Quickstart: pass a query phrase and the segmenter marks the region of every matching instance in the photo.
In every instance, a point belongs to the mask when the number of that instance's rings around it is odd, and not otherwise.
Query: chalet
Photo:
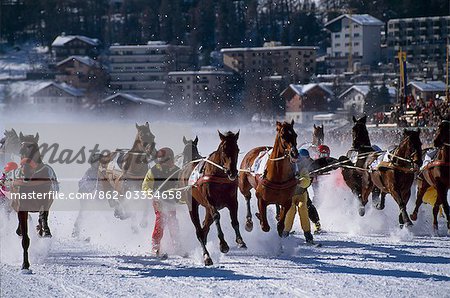
[[[93,57],[97,57],[99,50],[100,42],[98,39],[90,38],[85,36],[77,35],[61,35],[56,37],[51,46],[54,53],[55,57],[59,60],[66,58],[73,55],[77,55]]]
[[[87,56],[71,56],[57,63],[56,67],[58,71],[56,78],[57,81],[66,83],[71,85],[77,88],[91,89],[97,86],[103,87],[105,83],[106,79],[106,73],[100,63]]]
[[[420,99],[427,101],[431,99],[435,99],[437,97],[444,96],[446,91],[446,84],[441,81],[428,81],[424,82],[418,81],[413,81],[408,84],[409,93],[417,100]]]
[[[84,96],[84,90],[75,88],[74,87],[64,83],[51,82],[44,84],[35,92],[31,96],[33,103],[37,106],[38,110],[46,111],[61,112],[71,112],[78,111],[81,107]]]
[[[149,99],[144,98],[134,95],[126,93],[116,93],[101,100],[100,110],[105,113],[116,115],[122,117],[131,116],[135,116],[139,115],[148,117],[150,115],[161,115],[167,108],[167,103],[159,100]]]
[[[298,123],[304,124],[313,121],[313,115],[322,114],[327,112],[331,109],[330,104],[334,96],[334,94],[327,85],[312,83],[311,84],[301,85],[290,84],[280,95],[286,102],[286,121],[294,120]]]
[[[370,85],[353,85],[338,96],[338,98],[342,104],[344,110],[351,112],[351,114],[360,114],[364,113],[364,109],[366,101],[366,99],[370,89]],[[390,98],[391,103],[395,102],[397,93],[395,87],[387,87],[389,92]],[[377,84],[376,88],[381,88]]]

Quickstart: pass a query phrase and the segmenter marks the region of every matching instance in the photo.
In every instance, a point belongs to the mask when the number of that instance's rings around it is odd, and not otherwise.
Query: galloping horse
[[[124,201],[127,192],[133,192],[141,189],[141,184],[148,170],[148,164],[155,155],[155,136],[151,133],[148,122],[141,126],[136,123],[137,134],[132,147],[130,150],[118,150],[102,156],[99,161],[99,172],[98,179],[102,181],[103,191],[116,191],[119,193],[118,200],[109,200],[111,207],[115,207],[115,216],[121,219],[125,219],[131,216],[125,206]]]
[[[28,270],[30,265],[28,259],[28,250],[30,242],[28,235],[28,212],[39,212],[39,223],[37,227],[38,234],[45,237],[51,237],[51,233],[48,224],[49,209],[53,202],[53,194],[49,191],[56,191],[55,183],[57,184],[56,176],[52,168],[42,162],[38,146],[39,134],[26,136],[24,136],[20,132],[20,153],[22,160],[22,178],[16,180],[13,185],[14,193],[12,194],[13,198],[13,207],[18,213],[19,225],[17,231],[18,235],[22,236],[23,258],[22,270]],[[15,197],[19,195],[19,200]]]
[[[412,225],[406,210],[406,206],[409,200],[411,193],[411,187],[415,178],[415,172],[419,169],[422,164],[422,144],[420,140],[420,131],[409,131],[405,129],[403,137],[398,146],[392,153],[386,152],[390,161],[383,161],[370,172],[370,178],[374,185],[380,189],[384,193],[390,193],[400,208],[399,221],[401,228],[404,225],[408,226]],[[379,156],[370,156],[367,160],[366,167]],[[364,184],[369,186],[369,183]]]
[[[250,173],[244,172],[239,177],[239,189],[246,199],[247,205],[247,213],[246,230],[250,232],[253,228],[252,216],[250,204],[251,195],[250,190],[255,189],[258,202],[258,207],[259,211],[256,215],[260,221],[260,224],[263,231],[268,232],[270,227],[267,221],[267,206],[270,204],[280,204],[281,210],[277,226],[278,233],[281,237],[284,227],[284,222],[286,213],[290,208],[292,204],[292,199],[297,183],[293,167],[292,159],[298,159],[297,139],[297,135],[294,130],[294,121],[281,123],[277,121],[276,126],[277,133],[273,147],[258,147],[251,150],[246,154],[241,164],[241,169],[248,169],[252,168],[255,159],[266,151],[272,149],[264,175],[258,175],[254,176]]]
[[[449,204],[447,200],[447,193],[450,186],[450,114],[443,119],[438,128],[437,134],[434,140],[434,145],[438,150],[436,158],[429,163],[425,167],[418,176],[418,183],[416,203],[415,209],[411,215],[411,220],[416,220],[419,207],[422,203],[423,197],[429,187],[434,187],[437,191],[437,196],[436,201],[433,207],[433,225],[434,233],[437,234],[438,228],[437,218],[439,207],[442,203],[447,220],[448,233],[450,234],[450,219]]]
[[[365,212],[365,206],[367,203],[369,194],[373,191],[372,196],[372,200],[376,208],[380,210],[384,209],[385,193],[381,193],[381,200],[375,203],[378,199],[379,195],[379,189],[372,187],[372,183],[368,171],[365,166],[366,161],[368,157],[373,151],[366,126],[367,115],[357,120],[353,115],[354,125],[352,129],[353,140],[352,147],[348,152],[346,156],[340,156],[339,161],[344,162],[342,169],[342,175],[347,185],[358,198],[360,204],[359,211],[360,216],[364,216]],[[356,157],[356,161],[350,160]]]
[[[189,180],[194,171],[198,171],[200,179],[195,179],[191,192],[191,199],[187,192],[183,193],[188,204],[190,216],[196,230],[196,235],[203,249],[203,256],[205,265],[212,265],[213,263],[206,246],[210,226],[214,220],[216,225],[220,242],[220,251],[226,254],[229,250],[229,246],[225,240],[220,223],[220,215],[219,210],[225,207],[229,209],[231,219],[231,223],[236,235],[236,242],[240,248],[247,248],[240,233],[237,215],[238,211],[237,190],[237,179],[238,173],[237,166],[237,162],[239,150],[237,143],[239,136],[239,132],[235,134],[228,132],[225,134],[219,133],[221,142],[216,150],[204,162],[198,162],[191,166],[186,166],[180,174],[180,185],[185,186],[189,185]],[[199,204],[206,208],[206,212],[202,227],[200,224],[199,213]]]

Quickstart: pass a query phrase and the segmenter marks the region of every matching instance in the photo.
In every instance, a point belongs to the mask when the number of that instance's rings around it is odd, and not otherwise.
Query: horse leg
[[[241,181],[243,183],[239,183],[239,185],[243,185],[242,189],[240,186],[240,190],[243,195],[244,195],[246,202],[247,210],[246,219],[245,230],[250,233],[253,229],[253,225],[251,209],[250,201],[251,199],[251,191],[250,193],[251,186],[250,184],[244,175]]]
[[[404,191],[402,192],[401,203],[399,206],[403,218],[404,224],[408,227],[413,225],[412,221],[411,221],[407,212],[407,204],[411,195],[411,188],[409,187]]]
[[[247,247],[241,236],[239,227],[238,216],[238,205],[237,200],[230,205],[228,207],[230,213],[231,223],[232,226],[235,232],[236,238],[236,242],[239,248],[241,248],[246,249]]]
[[[374,207],[379,210],[383,210],[385,206],[385,199],[386,193],[382,192],[381,191],[378,187],[374,187],[373,191],[372,192],[372,202]]]
[[[49,211],[40,211],[39,214],[39,220],[41,227],[41,232],[43,232],[43,236],[41,233],[41,236],[46,237],[52,237],[49,226],[48,225],[48,219]]]
[[[427,190],[430,185],[426,182],[426,180],[422,178],[417,180],[418,182],[416,199],[415,206],[413,213],[410,216],[413,221],[417,221],[417,217],[418,211],[423,201],[423,197]]]
[[[22,270],[28,270],[30,265],[29,263],[28,256],[28,249],[30,244],[30,240],[28,236],[28,222],[27,224],[28,216],[28,212],[26,211],[19,211],[18,213],[19,225],[21,230],[22,238],[23,258]]]
[[[203,256],[205,265],[208,266],[212,265],[213,263],[208,251],[207,251],[205,239],[201,225],[200,226],[199,214],[198,210],[199,206],[197,202],[193,197],[192,199],[192,205],[189,211],[189,212],[191,219],[196,231],[196,235],[202,247],[203,251]]]
[[[212,207],[210,212],[212,212],[213,219],[216,225],[218,233],[218,237],[220,241],[220,250],[222,253],[226,253],[229,251],[229,247],[227,243],[224,238],[224,234],[221,227],[220,222],[220,214],[218,210],[216,208]]]
[[[437,221],[438,215],[440,204],[437,202],[436,202],[433,207],[432,211],[433,213],[433,234],[434,236],[438,236],[438,219]]]
[[[270,227],[267,220],[267,204],[263,199],[258,197],[258,205],[259,213],[256,214],[257,217],[260,221],[261,228],[264,232],[268,232],[270,231]]]
[[[277,231],[279,236],[282,237],[285,226],[285,221],[288,210],[291,208],[292,204],[292,200],[289,200],[289,201],[281,206],[280,213],[280,218],[278,222],[277,223]]]
[[[371,189],[369,188],[363,188],[360,194],[358,194],[359,201],[360,203],[359,210],[359,214],[360,216],[364,216],[365,214],[365,205],[367,204],[369,195],[370,195],[371,191]]]
[[[16,230],[16,234],[20,237],[22,236],[22,232],[21,228],[20,219],[18,225],[18,226]]]
[[[449,204],[446,198],[447,196],[447,189],[444,193],[443,197],[444,199],[442,203],[445,215],[446,215],[447,221],[447,227],[448,231],[447,234],[450,235],[450,211]]]

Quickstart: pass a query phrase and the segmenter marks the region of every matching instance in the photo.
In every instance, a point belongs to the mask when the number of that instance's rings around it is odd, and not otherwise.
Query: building
[[[56,67],[58,71],[56,78],[57,81],[66,83],[77,88],[92,89],[104,87],[106,82],[106,73],[100,63],[87,56],[71,56],[57,63]]]
[[[225,69],[232,71],[244,77],[246,81],[257,80],[264,77],[276,75],[280,75],[290,82],[309,82],[310,77],[315,73],[316,67],[316,57],[317,47],[311,47],[281,46],[273,43],[266,43],[264,47],[242,48],[226,48],[221,50],[223,57],[223,61]]]
[[[58,83],[53,82],[44,84],[35,92],[31,95],[32,101],[38,111],[59,112],[75,112],[81,110],[82,103],[84,96],[84,91],[73,87],[64,83]]]
[[[368,66],[376,64],[380,61],[381,45],[381,30],[384,25],[383,22],[367,14],[344,14],[326,23],[325,26],[331,33],[331,47],[327,49],[327,64],[331,73],[341,73],[347,71],[354,71],[356,65],[364,66]],[[351,52],[351,59],[348,57]]]
[[[411,81],[407,86],[409,90],[408,94],[410,94],[417,100],[421,99],[425,101],[432,99],[436,99],[436,97],[445,96],[446,90],[446,84],[441,81],[428,81],[424,82],[418,81]]]
[[[366,84],[367,85],[361,84],[363,85],[354,85],[349,88],[339,95],[338,98],[342,104],[344,110],[348,112],[352,115],[358,114],[362,114],[364,113],[367,95],[368,95],[370,90],[370,86]],[[387,87],[389,92],[390,98],[390,102],[393,103],[397,100],[397,90],[393,87]],[[374,86],[379,89],[382,86],[376,85],[378,86]]]
[[[100,41],[98,39],[90,38],[85,36],[77,35],[61,35],[56,37],[51,46],[53,51],[54,55],[58,61],[66,58],[73,55],[88,56],[94,58],[98,56],[99,52]]]
[[[312,84],[300,85],[290,84],[280,95],[286,102],[286,121],[294,120],[296,123],[305,124],[312,123],[314,115],[328,113],[331,109],[331,104],[334,94],[328,86],[324,84],[320,84],[310,83]]]
[[[160,41],[152,41],[145,45],[114,45],[109,48],[110,74],[110,80],[111,89],[132,94],[146,98],[152,98],[157,100],[165,98],[167,76],[170,71],[182,71],[191,69],[192,65],[192,52],[190,47],[170,45]]]
[[[219,107],[226,107],[232,98],[231,94],[233,83],[233,73],[227,71],[215,69],[214,67],[203,67],[198,71],[177,71],[168,73],[168,92],[170,100],[175,109],[180,108],[182,112],[193,114],[195,105],[202,110],[209,110]],[[203,106],[205,109],[200,108]]]
[[[408,63],[420,66],[420,68],[429,67],[440,69],[440,75],[445,74],[441,69],[445,69],[446,51],[446,46],[447,40],[450,36],[450,16],[438,16],[436,17],[425,17],[415,18],[393,19],[389,20],[387,24],[387,31],[388,61],[392,63],[399,64],[396,60],[397,54],[400,49],[406,53],[406,59]]]
[[[126,116],[134,117],[143,116],[141,117],[158,116],[162,116],[166,110],[167,106],[167,103],[157,100],[143,98],[135,95],[124,93],[116,93],[112,95],[105,98],[100,101],[100,111],[104,114],[113,115],[111,116],[128,117]]]

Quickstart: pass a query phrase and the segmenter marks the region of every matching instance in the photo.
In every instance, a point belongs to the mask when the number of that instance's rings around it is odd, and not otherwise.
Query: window
[[[335,46],[336,47],[340,47],[340,43],[336,43]]]
[[[361,35],[358,33],[354,33],[353,37],[354,36],[355,37],[359,37]]]
[[[359,42],[354,42],[354,46],[359,46]]]
[[[345,38],[348,38],[350,35],[349,34],[345,34]]]
[[[340,34],[335,34],[335,38],[340,38]]]

